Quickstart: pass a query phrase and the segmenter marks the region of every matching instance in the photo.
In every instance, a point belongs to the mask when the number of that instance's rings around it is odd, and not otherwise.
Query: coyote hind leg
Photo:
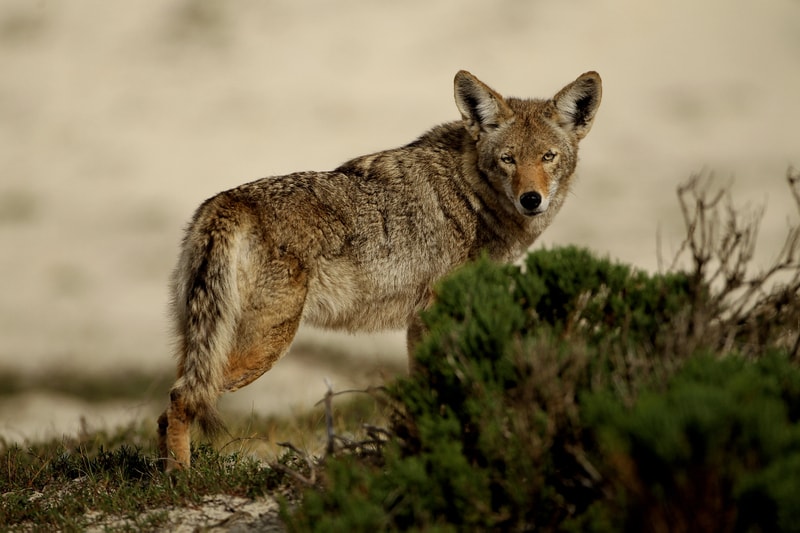
[[[164,470],[170,471],[183,467],[188,467],[190,463],[190,434],[191,424],[194,418],[186,408],[185,403],[178,397],[171,393],[170,405],[158,419],[158,442],[159,456],[164,463]]]
[[[269,264],[267,269],[250,282],[254,287],[247,291],[249,297],[238,324],[232,350],[229,354],[224,372],[223,384],[220,393],[234,391],[246,386],[269,370],[287,351],[298,329],[307,295],[307,275],[297,261],[285,257],[280,261],[276,261]]]
[[[307,292],[306,275],[294,262],[282,261],[270,264],[270,269],[254,280],[259,290],[245,290],[244,307],[238,319],[230,351],[226,354],[221,383],[213,392],[214,399],[225,392],[234,391],[249,384],[270,369],[287,351],[299,326]],[[197,419],[208,434],[222,427],[213,405],[190,405],[186,400],[192,392],[182,388],[189,380],[181,379],[188,366],[184,360],[179,366],[179,377],[170,394],[170,405],[158,420],[159,452],[167,471],[190,466],[190,431],[192,422]]]
[[[257,336],[243,335],[230,354],[224,376],[224,385],[217,395],[239,389],[249,384],[270,369],[287,351],[300,322],[300,312],[295,318],[266,329]],[[170,405],[158,420],[158,433],[159,455],[164,462],[165,470],[169,471],[190,465],[190,432],[195,416],[187,407],[178,389],[173,389],[170,394]],[[257,324],[250,322],[246,329],[256,328]]]
[[[276,325],[268,326],[255,316],[250,320],[243,324],[242,330],[251,329],[250,334],[244,334],[239,338],[228,359],[228,363],[225,370],[222,393],[235,391],[251,383],[270,369],[287,352],[299,326],[302,309],[298,309],[296,316],[290,318]]]

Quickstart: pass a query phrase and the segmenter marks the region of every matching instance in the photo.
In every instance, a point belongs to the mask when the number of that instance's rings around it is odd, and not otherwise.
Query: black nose
[[[539,207],[542,201],[541,195],[537,192],[526,192],[520,196],[519,200],[522,207],[528,211],[533,211]]]

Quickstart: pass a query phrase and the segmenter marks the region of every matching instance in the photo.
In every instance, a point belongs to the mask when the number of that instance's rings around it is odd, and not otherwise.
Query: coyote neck
[[[462,233],[460,242],[464,248],[464,259],[471,260],[486,252],[493,259],[499,261],[514,261],[527,250],[550,223],[560,206],[560,202],[547,212],[534,217],[521,215],[508,198],[508,192],[504,186],[478,167],[478,147],[460,122],[454,122],[434,129],[410,145],[424,151],[433,146],[447,153],[449,161],[447,168],[431,183],[436,189],[444,217],[459,226],[462,231],[469,226],[470,231]],[[457,212],[458,216],[447,216],[448,210],[452,213]]]

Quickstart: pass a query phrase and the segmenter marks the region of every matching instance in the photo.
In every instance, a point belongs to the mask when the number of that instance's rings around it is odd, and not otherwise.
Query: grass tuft
[[[172,510],[187,507],[201,507],[211,497],[225,495],[253,500],[266,495],[280,495],[286,508],[297,499],[300,486],[293,472],[308,475],[311,469],[307,460],[325,448],[325,414],[322,406],[286,418],[253,416],[233,420],[229,428],[232,435],[213,444],[199,441],[192,451],[192,469],[169,475],[161,472],[156,457],[155,426],[149,423],[131,425],[114,431],[84,431],[78,436],[24,444],[0,444],[0,524],[19,529],[46,527],[58,530],[81,530],[91,526],[125,530],[149,530],[169,528]],[[366,421],[385,420],[377,404],[363,393],[339,398],[334,413],[334,422],[337,427],[357,427]],[[306,443],[305,450],[299,454],[275,443],[277,437]]]

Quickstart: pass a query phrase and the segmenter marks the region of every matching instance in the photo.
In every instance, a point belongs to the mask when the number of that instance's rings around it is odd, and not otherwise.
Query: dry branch
[[[670,270],[675,270],[688,254],[690,265],[689,272],[695,284],[695,299],[691,326],[696,339],[716,339],[717,348],[730,349],[734,347],[746,354],[759,352],[768,345],[791,346],[793,357],[797,357],[800,348],[800,221],[789,224],[783,245],[771,265],[760,272],[750,272],[764,209],[738,209],[733,206],[728,186],[711,193],[712,178],[695,175],[677,191],[687,236],[676,252]],[[787,172],[787,182],[800,213],[800,173],[791,168]]]

